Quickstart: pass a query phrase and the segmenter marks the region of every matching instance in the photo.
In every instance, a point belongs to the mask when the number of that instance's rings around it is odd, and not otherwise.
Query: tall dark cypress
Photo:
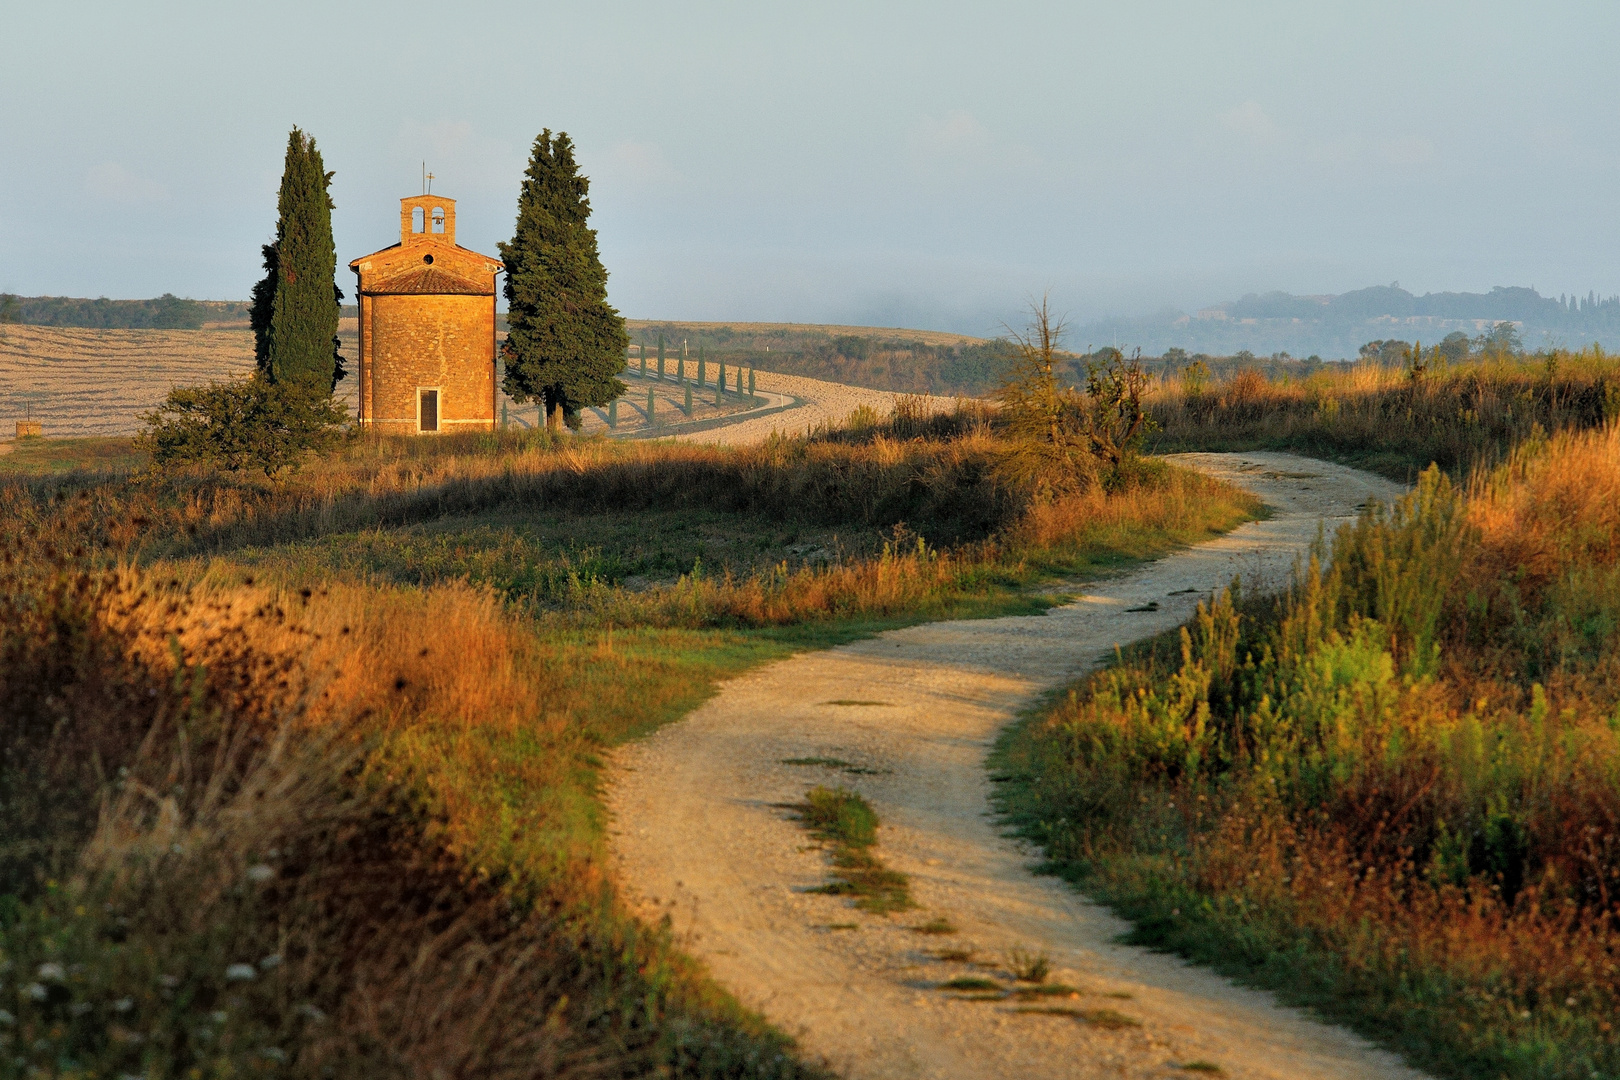
[[[565,132],[552,135],[548,128],[537,138],[519,195],[517,220],[513,241],[498,246],[506,268],[505,295],[509,305],[503,389],[517,402],[542,401],[549,428],[556,430],[560,420],[577,429],[581,407],[605,405],[627,391],[617,376],[625,369],[628,338],[620,313],[606,302],[607,273],[599,257],[595,230],[589,229],[588,179],[579,173],[572,142]]]
[[[262,248],[266,275],[253,289],[250,321],[255,334],[255,352],[259,370],[277,385],[330,392],[344,376],[337,333],[342,293],[335,284],[336,256],[331,224],[332,203],[328,190],[333,173],[327,172],[313,138],[295,127],[290,133],[278,203],[278,220],[275,243]]]

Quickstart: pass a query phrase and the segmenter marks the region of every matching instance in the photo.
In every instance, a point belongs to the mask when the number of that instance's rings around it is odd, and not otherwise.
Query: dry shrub
[[[459,444],[447,438],[438,457],[421,457],[379,442],[278,486],[219,476],[148,478],[137,487],[106,485],[91,493],[105,508],[110,541],[142,538],[148,554],[171,555],[215,552],[364,528],[388,527],[503,508],[540,513],[628,512],[692,506],[798,522],[885,528],[904,522],[937,544],[981,539],[1013,519],[1022,508],[1017,495],[996,485],[989,466],[994,441],[968,424],[968,433],[958,437],[902,440],[879,428],[862,432],[860,440],[775,438],[749,448],[585,441],[500,452],[455,453]],[[49,497],[63,480],[34,482],[33,497]],[[146,527],[118,533],[133,508]]]
[[[564,877],[537,859],[526,883],[479,873],[479,785],[531,782],[554,795],[535,804],[539,820],[501,823],[547,832],[546,813],[587,800],[578,745],[521,706],[556,686],[533,678],[535,657],[489,596],[460,586],[423,594],[279,592],[250,585],[188,591],[123,568],[95,569],[32,529],[8,535],[0,575],[0,793],[8,825],[0,961],[18,976],[6,978],[7,1040],[20,1068],[142,1075],[443,1076],[490,1077],[640,1075],[671,1066],[691,1074],[797,1075],[800,1067],[776,1044],[686,1005],[663,940],[610,917],[598,878]],[[524,741],[524,773],[501,775],[492,759],[501,736]],[[582,853],[558,843],[552,858],[562,864]]]
[[[1572,565],[1612,566],[1620,562],[1620,426],[1585,437],[1560,434],[1549,443],[1539,440],[1517,447],[1502,468],[1477,479],[1468,505],[1468,518],[1482,533],[1481,559],[1470,571],[1475,580],[1497,580],[1513,573],[1521,588],[1539,594]]]

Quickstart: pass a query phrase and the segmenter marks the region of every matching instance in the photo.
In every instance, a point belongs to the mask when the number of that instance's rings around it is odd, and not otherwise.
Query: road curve
[[[1116,943],[1125,924],[1056,880],[1028,872],[1034,853],[999,834],[990,815],[984,759],[999,731],[1040,692],[1091,669],[1117,645],[1175,626],[1190,615],[1197,600],[1241,573],[1248,583],[1279,583],[1323,522],[1330,530],[1370,498],[1393,499],[1397,485],[1367,474],[1289,454],[1185,454],[1180,461],[1249,486],[1274,509],[1273,517],[1116,578],[1092,584],[1078,600],[1043,616],[933,623],[774,663],[733,679],[693,715],[617,753],[610,791],[613,851],[624,895],[645,918],[670,917],[684,947],[742,1000],[800,1039],[804,1051],[857,1078],[1166,1077],[1188,1062],[1213,1062],[1229,1077],[1320,1080],[1421,1075],[1363,1040],[1178,959]],[[813,848],[787,809],[816,783],[840,783],[864,793],[883,821],[878,850],[887,863],[910,876],[920,912],[886,918],[853,911],[846,900],[807,891],[826,880],[826,853]],[[934,987],[959,974],[991,974],[1014,945],[1048,953],[1055,979],[1082,989],[1081,1009],[1108,1009],[1139,1025],[1110,1029],[1067,1016],[1017,1012],[1007,1001],[960,1001]],[[940,915],[960,928],[952,938],[926,937],[907,928]],[[938,959],[941,946],[971,949],[982,966]],[[783,763],[804,758],[840,759],[860,770]]]

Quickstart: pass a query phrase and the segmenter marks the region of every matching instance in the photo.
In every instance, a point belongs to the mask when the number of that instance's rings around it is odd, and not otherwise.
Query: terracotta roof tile
[[[366,293],[375,295],[410,294],[432,294],[493,295],[493,284],[482,284],[453,274],[434,266],[421,266],[379,281],[367,282],[364,289]]]

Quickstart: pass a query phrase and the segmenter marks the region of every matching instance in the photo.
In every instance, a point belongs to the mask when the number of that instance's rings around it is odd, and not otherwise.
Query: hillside
[[[254,364],[252,332],[244,329],[157,330],[149,329],[93,329],[10,325],[0,328],[0,438],[10,438],[13,420],[27,416],[43,421],[46,434],[53,437],[130,435],[138,431],[140,414],[157,406],[173,386],[206,383],[252,372]],[[352,323],[339,334],[352,367],[354,344]],[[353,402],[354,378],[339,383],[338,396],[347,403]]]

